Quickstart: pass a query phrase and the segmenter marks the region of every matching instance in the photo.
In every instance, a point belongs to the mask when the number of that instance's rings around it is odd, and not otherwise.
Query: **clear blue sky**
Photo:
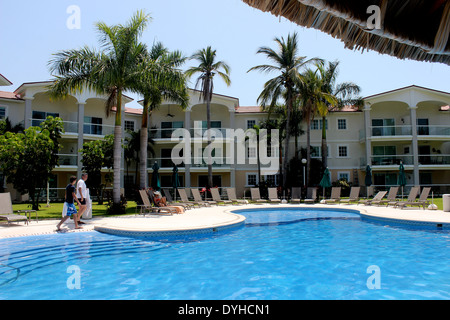
[[[116,1],[94,0],[96,1],[76,0],[10,1],[0,0],[0,72],[15,84],[10,87],[2,87],[0,90],[13,91],[24,82],[51,80],[47,64],[53,53],[61,50],[78,48],[85,45],[98,48],[98,35],[94,27],[94,22],[103,21],[108,24],[125,23],[138,9],[143,9],[152,16],[152,20],[144,34],[142,40],[150,45],[156,40],[162,42],[171,50],[179,49],[187,56],[200,49],[210,45],[217,50],[218,59],[226,61],[231,67],[232,86],[226,87],[218,78],[215,83],[215,92],[240,98],[240,106],[254,106],[264,83],[271,75],[256,72],[246,73],[253,66],[267,62],[264,57],[255,53],[260,46],[274,46],[273,37],[285,36],[294,31],[298,31],[300,42],[301,54],[310,57],[319,57],[329,61],[337,59],[341,61],[339,81],[353,81],[362,87],[362,95],[366,96],[414,84],[444,91],[450,91],[450,67],[445,65],[401,60],[373,52],[352,51],[344,48],[343,43],[319,31],[303,28],[288,21],[252,8],[239,0],[138,0]],[[81,10],[81,30],[71,30],[66,27],[66,20],[71,16],[65,12],[70,5],[78,5]],[[130,95],[137,100],[140,96]],[[136,106],[135,102],[128,106]],[[186,67],[193,64],[188,62]]]

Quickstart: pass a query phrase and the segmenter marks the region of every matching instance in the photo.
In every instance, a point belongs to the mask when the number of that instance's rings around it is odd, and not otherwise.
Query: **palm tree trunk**
[[[140,137],[140,163],[139,167],[140,183],[140,189],[147,188],[147,161],[148,153],[147,149],[148,133],[148,128],[144,126],[141,130]]]
[[[290,120],[292,108],[292,99],[291,88],[287,87],[287,108],[286,129],[285,148],[284,152],[283,163],[282,175],[283,179],[283,184],[282,184],[284,191],[288,192],[287,191],[287,172],[289,161],[289,154],[290,132]]]
[[[295,144],[294,146],[295,150],[295,154],[294,156],[297,160],[298,158],[298,136],[296,133],[295,138]]]
[[[322,118],[322,144],[321,148],[323,169],[327,168],[327,161],[328,153],[327,146],[326,127],[326,118],[324,115]]]
[[[257,131],[257,162],[258,178],[258,182],[260,182],[262,181],[261,176],[261,172],[260,157],[260,153],[259,149],[260,143],[259,128]],[[259,184],[260,186],[260,183]]]
[[[310,149],[311,145],[310,136],[310,124],[311,122],[310,115],[308,114],[306,130],[307,145],[307,149],[306,151],[307,155],[307,159],[306,178],[306,186],[309,186],[310,184],[310,170],[311,164],[310,166],[311,160],[311,153]]]
[[[140,183],[140,189],[147,188],[147,162],[148,154],[147,150],[148,136],[148,112],[149,102],[144,100],[144,106],[142,119],[142,123],[140,135],[140,163],[139,167]]]
[[[122,139],[122,133],[121,116],[122,110],[121,106],[122,98],[122,93],[120,90],[117,94],[117,99],[116,114],[114,132],[114,140],[113,151],[114,167],[113,174],[114,172],[113,183],[113,202],[116,204],[120,203],[120,195],[121,175],[121,171],[122,145],[121,143]]]
[[[210,146],[211,144],[211,111],[210,94],[208,91],[207,96],[207,102],[206,100],[207,106],[207,145]],[[210,188],[213,187],[212,163],[212,158],[211,153],[210,151],[208,154],[208,186],[206,187]],[[208,90],[210,88],[209,83],[207,86]]]

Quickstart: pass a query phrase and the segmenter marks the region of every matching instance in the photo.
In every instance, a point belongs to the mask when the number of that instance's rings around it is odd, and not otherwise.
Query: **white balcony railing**
[[[174,164],[171,158],[154,158],[152,159],[148,159],[148,168],[152,168],[155,162],[157,162],[159,167],[162,168],[173,168]],[[190,165],[193,169],[194,167],[201,168],[207,168],[207,163],[206,165],[207,159],[201,158],[196,158],[192,157],[191,160],[191,165]],[[229,167],[230,165],[230,158],[222,157],[222,163],[213,163],[212,166],[216,168],[225,167]],[[177,166],[180,168],[184,168],[185,164],[183,163]]]
[[[381,155],[379,156],[373,156],[371,157],[373,166],[385,166],[400,165],[401,161],[404,165],[413,165],[413,156],[411,155]]]
[[[450,165],[450,155],[446,154],[435,154],[431,155],[420,155],[418,156],[419,164],[422,165]]]
[[[400,165],[400,161],[405,165],[414,165],[414,160],[412,155],[381,155],[379,156],[372,156],[371,158],[373,166],[387,166]],[[418,155],[418,159],[419,165],[444,166],[450,166],[450,154],[433,154],[431,155]],[[365,157],[360,157],[360,167],[363,168],[367,165]]]
[[[114,134],[114,126],[101,124],[87,123],[83,123],[83,133],[85,134],[103,136]],[[66,134],[78,134],[78,122],[70,121],[63,121],[64,130]],[[31,119],[31,125],[38,127],[42,124],[41,123],[45,121],[44,119]]]
[[[60,165],[58,166],[77,166],[78,164],[78,155],[70,154],[58,154],[59,160],[58,164]]]
[[[417,129],[417,134],[420,136],[429,136],[427,135],[434,136],[450,136],[450,125],[448,126],[444,126],[440,125],[442,126],[418,126]]]
[[[412,135],[412,128],[409,124],[404,126],[373,126],[369,128],[371,128],[372,136],[405,136]]]
[[[412,126],[408,125],[401,126],[370,126],[371,133],[373,137],[396,136],[412,136]],[[450,126],[438,125],[417,125],[417,136],[450,136]],[[359,135],[360,139],[365,139],[365,134],[364,130],[360,130]]]
[[[171,139],[172,135],[173,132],[178,129],[184,129],[182,128],[171,128],[167,129],[149,129],[149,137],[153,139]],[[190,129],[189,131],[191,138],[199,138],[206,137],[205,133],[207,129]],[[217,137],[221,135],[224,138],[228,137],[227,136],[227,128],[212,128],[213,135]]]

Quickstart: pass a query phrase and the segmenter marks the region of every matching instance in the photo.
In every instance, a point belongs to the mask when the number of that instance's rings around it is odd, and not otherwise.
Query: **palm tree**
[[[189,99],[186,83],[186,78],[182,71],[176,68],[183,64],[186,59],[182,55],[180,51],[170,52],[159,42],[154,44],[141,65],[142,71],[142,75],[137,87],[137,89],[144,97],[143,105],[142,126],[140,140],[140,164],[139,168],[140,176],[140,188],[147,188],[147,161],[148,155],[147,151],[148,137],[148,121],[152,111],[158,108],[164,99],[180,104],[183,109],[187,108]]]
[[[86,47],[76,50],[60,51],[49,63],[50,70],[54,77],[54,82],[50,87],[49,91],[52,97],[65,97],[70,93],[80,93],[86,89],[91,90],[99,94],[106,94],[108,98],[105,104],[106,115],[109,116],[112,110],[115,109],[114,147],[114,168],[113,201],[117,205],[120,201],[120,182],[121,156],[122,148],[121,144],[122,132],[121,122],[122,110],[122,97],[124,92],[128,90],[136,92],[135,88],[139,78],[139,66],[146,52],[146,46],[138,41],[151,18],[142,11],[138,11],[129,21],[126,25],[117,25],[109,26],[102,22],[97,23],[96,27],[100,35],[101,52]]]
[[[126,130],[128,134],[125,138],[124,149],[124,159],[125,161],[127,174],[128,174],[128,170],[131,163],[134,162],[136,167],[134,171],[138,172],[138,167],[140,163],[141,137],[141,130],[136,131]],[[153,147],[155,143],[153,139],[149,138],[146,146],[144,146],[147,150],[147,155],[149,152],[152,156],[156,155]],[[138,176],[136,174],[135,182],[136,187],[138,184],[137,180]]]
[[[329,62],[326,68],[322,65],[319,65],[318,68],[322,82],[322,90],[335,98],[335,103],[327,103],[327,108],[318,110],[319,114],[322,118],[322,160],[323,168],[327,167],[327,155],[326,121],[326,117],[329,112],[340,110],[347,105],[349,105],[360,108],[364,105],[364,99],[358,96],[361,90],[359,86],[351,82],[345,82],[337,84],[336,81],[339,73],[338,69],[339,61],[335,61],[333,62]]]
[[[273,39],[279,47],[277,51],[268,47],[260,47],[257,52],[259,54],[265,54],[268,59],[272,61],[275,65],[260,65],[252,68],[247,72],[255,70],[266,72],[276,72],[280,74],[276,77],[271,79],[265,83],[264,88],[258,98],[258,103],[266,110],[270,113],[277,104],[280,99],[284,99],[286,108],[286,128],[285,132],[286,136],[285,143],[283,160],[282,175],[286,173],[289,162],[289,142],[291,134],[291,123],[290,119],[293,112],[295,95],[295,84],[300,77],[299,70],[303,68],[312,62],[320,60],[316,58],[308,59],[303,56],[298,55],[299,47],[298,49],[297,32],[292,35],[288,35],[286,40],[282,37]],[[287,179],[283,178],[283,189],[287,187],[286,183]]]
[[[192,60],[196,60],[199,64],[198,66],[189,68],[186,72],[187,77],[191,77],[195,74],[200,73],[195,86],[196,90],[200,86],[200,95],[204,102],[206,102],[207,112],[207,141],[208,147],[211,143],[211,103],[214,87],[214,77],[217,73],[227,86],[231,86],[231,81],[229,76],[230,68],[224,61],[216,61],[216,50],[213,50],[209,45],[206,49],[202,49],[194,53],[191,57]],[[213,186],[211,152],[208,157],[208,188]]]
[[[308,69],[299,77],[297,83],[296,81],[297,98],[302,109],[303,118],[306,122],[307,152],[307,185],[310,184],[311,152],[310,133],[311,122],[314,118],[314,115],[328,108],[328,104],[336,105],[336,99],[334,97],[323,90],[323,83],[317,68],[316,70]],[[323,126],[325,126],[324,122]]]

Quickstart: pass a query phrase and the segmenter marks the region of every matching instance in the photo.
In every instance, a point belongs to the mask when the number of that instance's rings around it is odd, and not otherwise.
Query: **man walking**
[[[78,217],[76,208],[74,204],[74,201],[78,201],[77,202],[80,208],[81,207],[79,202],[76,196],[75,190],[76,176],[75,178],[74,176],[70,178],[70,182],[66,188],[65,203],[64,202],[63,213],[63,217],[60,222],[57,226],[57,231],[61,231],[61,225],[66,221],[72,216],[75,224],[75,229],[81,229],[81,227],[79,227],[78,222],[79,218]]]
[[[87,189],[85,181],[86,181],[88,177],[88,173],[82,173],[81,179],[77,182],[76,193],[76,195],[80,204],[80,211],[78,215],[78,224],[83,224],[85,223],[80,221],[80,220],[83,214],[87,208],[86,201],[87,193]]]

